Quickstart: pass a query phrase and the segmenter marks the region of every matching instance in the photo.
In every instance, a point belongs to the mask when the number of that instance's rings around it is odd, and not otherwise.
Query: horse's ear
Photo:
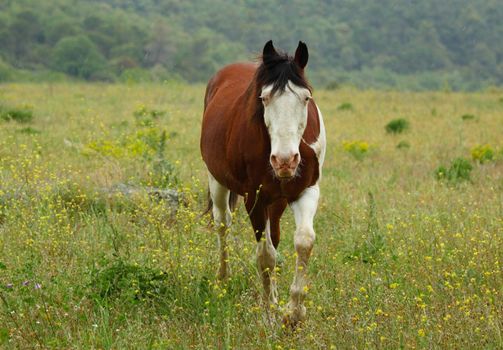
[[[272,58],[278,55],[278,54],[273,45],[273,44],[272,40],[269,40],[265,45],[263,49],[262,59],[265,64]]]
[[[304,42],[300,41],[297,48],[295,54],[294,60],[301,69],[304,69],[307,64],[309,55],[307,46]]]

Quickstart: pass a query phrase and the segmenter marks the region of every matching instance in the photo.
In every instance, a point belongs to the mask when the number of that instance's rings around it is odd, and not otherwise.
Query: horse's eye
[[[312,98],[308,96],[305,98],[305,102],[307,102]]]

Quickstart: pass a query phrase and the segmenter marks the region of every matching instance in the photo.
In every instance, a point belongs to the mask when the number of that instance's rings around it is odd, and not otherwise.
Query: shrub
[[[124,300],[133,301],[144,300],[145,298],[168,297],[174,288],[179,287],[175,285],[172,276],[160,270],[138,265],[126,263],[119,259],[115,261],[108,262],[105,267],[99,270],[95,270],[93,274],[93,280],[91,284],[95,298],[103,299],[112,298],[120,298]]]
[[[339,89],[342,86],[336,81],[330,81],[325,87],[325,89],[331,91]]]
[[[478,145],[471,149],[471,155],[473,160],[482,163],[493,160],[494,158],[494,152],[490,145],[486,144],[487,145]]]
[[[20,129],[16,131],[16,132],[24,134],[31,135],[39,134],[42,133],[38,130],[31,127],[27,127]]]
[[[149,109],[145,106],[144,105],[140,105],[133,113],[135,117],[138,126],[149,126],[153,125],[155,119],[157,119],[166,115],[166,111],[159,110],[153,109]]]
[[[388,133],[391,133],[396,134],[401,133],[409,128],[409,123],[406,119],[402,118],[398,118],[391,121],[387,124],[385,128]]]
[[[345,102],[341,104],[336,108],[338,109],[336,110],[347,111],[353,110],[353,106],[352,104],[348,102]]]
[[[13,120],[19,123],[27,123],[31,122],[33,118],[33,114],[32,110],[26,107],[18,108],[10,108],[2,110],[0,106],[0,119],[7,121]]]
[[[370,147],[368,143],[365,141],[344,141],[343,144],[343,149],[347,152],[351,154],[354,158],[361,161],[368,152]]]
[[[471,114],[465,114],[461,116],[461,119],[464,121],[472,120],[476,119],[475,115]]]
[[[435,171],[435,175],[438,180],[446,180],[451,182],[464,181],[470,181],[470,174],[473,168],[470,162],[466,159],[461,157],[453,160],[448,168],[444,166],[438,167]]]
[[[410,148],[410,143],[407,141],[403,140],[399,142],[396,146],[396,148],[401,149],[406,149]]]

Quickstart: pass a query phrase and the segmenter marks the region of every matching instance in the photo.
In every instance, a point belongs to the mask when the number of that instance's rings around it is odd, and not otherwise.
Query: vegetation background
[[[447,89],[472,90],[503,83],[503,2],[496,0],[425,0],[421,1],[383,0],[379,1],[351,0],[268,1],[262,0],[227,1],[223,0],[182,1],[178,0],[59,0],[45,1],[23,0],[1,0],[0,5],[0,81],[23,80],[61,80],[68,76],[79,79],[97,81],[143,81],[182,80],[190,82],[204,82],[217,68],[227,63],[256,57],[267,40],[272,39],[281,47],[291,50],[300,39],[306,42],[311,50],[310,77],[319,86],[348,84],[360,87],[392,87],[413,90]]]
[[[155,1],[0,0],[0,349],[106,349],[503,349],[503,178],[502,1],[494,1],[234,1]],[[277,272],[280,305],[268,309],[261,297],[262,288],[255,265],[255,240],[242,204],[234,215],[230,243],[231,278],[223,284],[215,279],[218,261],[216,235],[208,216],[201,216],[206,203],[207,180],[198,145],[205,84],[201,83],[228,61],[253,58],[271,37],[281,47],[291,50],[300,38],[308,43],[311,54],[307,72],[315,87],[314,97],[324,114],[328,144],[315,229],[318,234],[308,272],[307,320],[294,330],[280,322],[294,270],[293,217],[288,210],[283,217]]]

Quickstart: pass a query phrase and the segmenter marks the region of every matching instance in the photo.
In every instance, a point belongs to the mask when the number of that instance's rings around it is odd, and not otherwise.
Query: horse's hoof
[[[299,305],[296,307],[292,307],[291,305],[287,305],[287,310],[283,317],[283,324],[288,327],[294,329],[298,326],[305,320],[306,316],[306,309],[304,305]]]
[[[286,328],[294,330],[304,321],[291,314],[287,314],[283,316],[283,324]]]
[[[216,276],[217,280],[221,281],[225,281],[229,278],[230,274],[228,270],[229,269],[219,269],[219,270]]]

